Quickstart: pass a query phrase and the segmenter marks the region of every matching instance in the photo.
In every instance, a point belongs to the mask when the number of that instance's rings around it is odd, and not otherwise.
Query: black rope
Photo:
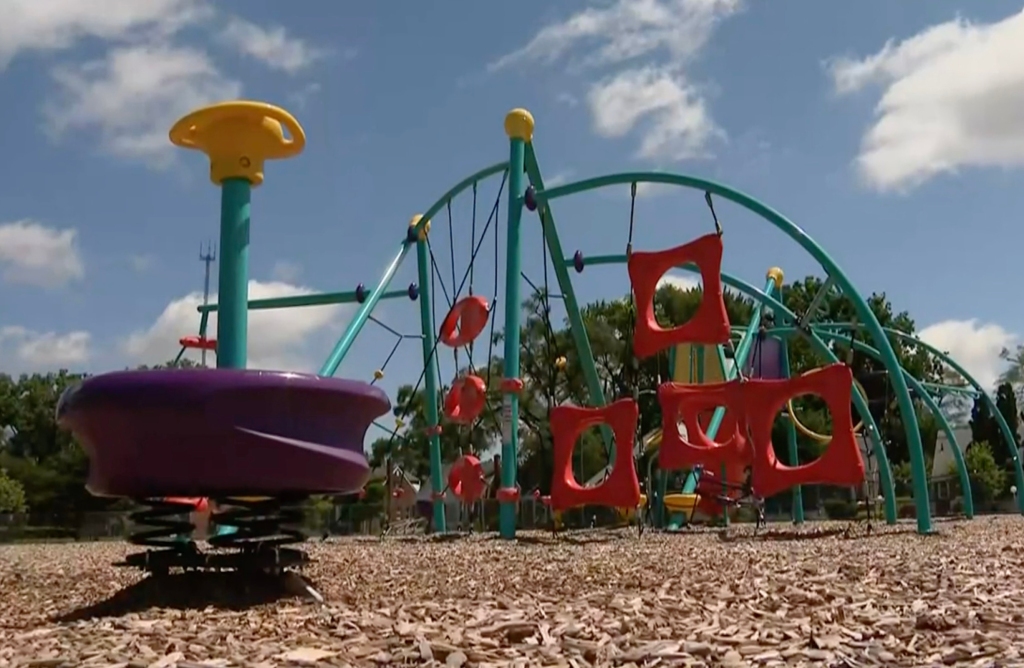
[[[449,245],[449,251],[450,265],[452,284],[454,287],[456,280],[455,259],[454,240],[452,216],[451,199],[446,202],[447,218],[447,222]],[[456,373],[460,370],[459,351],[458,347],[453,347],[453,356]],[[475,235],[472,240],[475,244]],[[457,298],[452,302],[457,301]]]
[[[436,354],[440,341],[439,337],[435,336],[433,344],[429,353],[427,362],[421,372],[406,403],[405,407],[395,412],[397,418],[402,419],[406,418],[412,409],[412,404],[418,391],[424,380],[427,369],[431,363],[437,364],[438,374],[440,378],[439,365]],[[492,222],[497,220],[501,199],[508,176],[507,169],[503,175],[494,205],[482,232],[480,242],[475,245],[469,261],[471,268],[482,245],[483,239]],[[461,292],[469,276],[470,271],[468,267],[462,281],[455,295],[456,299]],[[434,256],[431,251],[431,266],[436,276],[437,265]],[[390,448],[397,434],[397,429],[389,439],[388,448]],[[429,235],[426,244],[430,252]],[[449,301],[449,310],[453,302]],[[492,302],[491,308],[493,313],[493,306],[495,302]],[[497,268],[494,274],[497,278]],[[435,324],[436,322],[436,309],[435,311]]]
[[[705,201],[711,213],[717,235],[722,236],[723,230],[715,210],[711,194],[709,191],[705,191]]]

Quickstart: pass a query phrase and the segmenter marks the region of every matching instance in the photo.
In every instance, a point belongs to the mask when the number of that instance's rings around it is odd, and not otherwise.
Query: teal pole
[[[444,500],[442,494],[444,487],[440,441],[440,435],[437,429],[439,425],[438,389],[437,366],[435,362],[436,346],[431,304],[429,251],[426,241],[427,230],[424,226],[419,234],[416,244],[418,279],[420,286],[419,304],[422,334],[422,348],[424,368],[424,384],[426,417],[430,432],[428,441],[431,485],[433,492],[432,506],[434,531],[438,533],[446,533],[446,520]],[[414,218],[413,223],[419,222]]]
[[[525,185],[524,178],[525,145],[531,141],[534,124],[532,116],[524,109],[510,111],[505,120],[505,129],[510,141],[507,230],[504,347],[504,365],[503,374],[505,382],[520,382],[520,327],[521,221]],[[501,487],[506,490],[516,489],[517,484],[519,393],[509,388],[504,391],[502,415],[502,436]],[[505,498],[500,502],[499,517],[499,530],[501,538],[514,539],[516,531],[516,503],[514,499]]]
[[[581,369],[586,382],[591,406],[598,407],[606,405],[606,400],[589,339],[572,282],[566,264],[560,261],[564,254],[551,206],[547,203],[542,214],[546,219],[546,223],[543,227],[544,238],[550,253],[553,268],[569,321],[569,327],[578,355]],[[532,144],[526,144],[524,158],[527,175],[536,189],[544,190],[543,180]],[[609,458],[609,466],[614,460],[614,443],[610,430],[603,424],[601,430]]]
[[[219,262],[218,295],[219,309],[217,325],[217,368],[232,369],[242,369],[246,367],[247,353],[248,252],[249,240],[251,183],[245,178],[227,178],[222,183],[220,240],[221,256]]]
[[[795,466],[799,465],[797,431],[793,421],[789,418],[786,422],[786,435],[790,465]],[[803,497],[801,484],[793,488],[792,494],[791,515],[793,523],[799,525],[805,522]],[[787,378],[792,376],[788,348],[788,342],[786,338],[778,337],[780,348],[780,367],[782,375]]]
[[[754,342],[758,336],[763,308],[759,306],[752,315],[751,320],[735,351],[732,368],[725,367],[725,380],[731,380],[738,377],[743,366],[746,362]],[[724,407],[718,407],[715,411],[705,433],[711,439],[715,438],[723,420],[725,412]],[[769,297],[773,296],[780,280],[770,271],[763,293]]]

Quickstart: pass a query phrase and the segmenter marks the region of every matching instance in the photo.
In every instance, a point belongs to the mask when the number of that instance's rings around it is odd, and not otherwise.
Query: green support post
[[[524,109],[515,109],[507,114],[504,125],[510,143],[507,226],[504,361],[503,379],[507,384],[520,383],[520,310],[521,236],[520,229],[525,189],[525,146],[532,142],[534,123],[532,115]],[[509,384],[504,393],[501,419],[502,433],[501,487],[504,492],[499,511],[499,532],[503,539],[515,539],[517,499],[508,496],[517,486],[519,394]]]
[[[251,185],[248,180],[241,178],[228,178],[222,183],[218,293],[218,301],[221,306],[217,320],[217,368],[245,369],[247,360],[248,259]]]
[[[792,419],[787,419],[786,424],[786,434],[789,458],[791,467],[799,465],[797,431]],[[793,523],[797,525],[803,524],[805,520],[802,486],[798,485],[793,488],[792,494],[791,515]],[[780,367],[782,375],[787,378],[791,378],[791,370],[787,339],[779,337],[780,353]]]
[[[434,326],[431,307],[430,278],[430,261],[427,240],[430,225],[429,220],[421,224],[422,216],[412,217],[410,227],[417,231],[416,244],[418,279],[420,286],[419,302],[422,337],[422,347],[424,370],[424,384],[426,419],[431,431],[428,441],[432,498],[433,530],[438,533],[447,533],[446,518],[443,490],[445,486],[443,478],[439,426],[438,388],[437,367],[435,363],[436,347]]]

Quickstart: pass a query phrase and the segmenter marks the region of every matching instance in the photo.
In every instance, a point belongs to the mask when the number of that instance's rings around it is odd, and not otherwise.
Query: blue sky
[[[202,273],[199,244],[217,238],[218,192],[208,181],[205,157],[170,147],[165,134],[173,120],[202,103],[238,96],[275,102],[293,111],[308,132],[308,150],[291,161],[268,164],[266,183],[254,193],[251,260],[253,296],[350,289],[376,280],[396,250],[408,220],[468,173],[508,157],[502,118],[511,107],[527,106],[536,118],[535,147],[548,180],[564,181],[621,170],[664,169],[715,178],[755,195],[785,213],[829,250],[863,291],[885,291],[897,308],[910,310],[928,340],[950,350],[986,382],[999,373],[998,352],[1024,332],[1024,314],[1002,289],[1017,263],[1024,198],[1018,167],[1024,162],[1024,19],[1019,2],[840,3],[719,0],[623,0],[601,3],[524,1],[510,5],[454,0],[440,4],[173,0],[84,2],[74,0],[9,0],[0,30],[0,97],[6,104],[0,131],[0,371],[59,369],[98,371],[174,357],[177,337],[194,332]],[[316,370],[353,311],[347,307],[259,313],[250,323],[253,365]],[[768,266],[781,265],[792,279],[817,270],[798,247],[773,228],[726,204],[719,205],[726,231],[726,269],[759,284]],[[558,201],[555,212],[567,252],[621,253],[627,240],[628,187]],[[712,229],[700,193],[652,188],[638,198],[636,249],[674,246]],[[390,335],[371,324],[341,369],[342,375],[367,379],[390,350]],[[629,290],[624,268],[594,268],[575,278],[581,298],[617,297]],[[419,347],[410,339],[389,367],[385,388],[417,380]],[[470,224],[469,201],[454,202],[457,273],[466,268]],[[407,301],[390,301],[379,317],[401,331],[417,331],[417,308]],[[527,219],[524,268],[536,282],[542,278],[536,218]],[[433,240],[449,286],[447,220],[434,221]],[[479,263],[475,292],[491,296],[493,265],[489,257]],[[494,200],[496,181],[480,184],[481,220]],[[415,280],[411,260],[399,271],[397,286]]]

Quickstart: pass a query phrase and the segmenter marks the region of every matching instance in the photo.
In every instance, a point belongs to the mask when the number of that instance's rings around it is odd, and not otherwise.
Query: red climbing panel
[[[657,252],[635,252],[628,258],[628,270],[637,310],[637,317],[633,346],[636,357],[643,359],[679,343],[722,344],[730,340],[730,326],[724,300],[721,273],[723,246],[721,236],[710,234],[678,247]],[[656,321],[653,300],[659,281],[669,269],[690,263],[695,264],[700,272],[704,294],[696,313],[688,322],[670,329],[662,328]]]
[[[639,483],[633,460],[634,436],[638,418],[638,406],[632,399],[622,399],[602,408],[588,408],[572,406],[558,406],[551,411],[550,424],[553,438],[554,456],[554,474],[551,486],[551,507],[557,511],[587,505],[596,505],[624,508],[635,508],[640,500]],[[593,487],[585,488],[576,481],[572,468],[572,455],[576,440],[586,428],[605,423],[611,428],[615,438],[615,460],[610,473],[603,482]]]
[[[452,492],[462,503],[471,504],[482,498],[486,490],[486,481],[482,465],[478,458],[472,455],[466,455],[459,458],[451,467],[448,477],[448,487]]]
[[[752,485],[760,497],[769,497],[797,485],[820,484],[842,486],[860,485],[865,479],[865,465],[855,437],[851,406],[853,376],[851,370],[843,364],[833,364],[790,379],[772,380],[746,380],[743,385],[745,415],[749,430],[754,459]],[[790,399],[803,394],[812,394],[822,397],[831,413],[833,425],[832,438],[823,454],[815,461],[793,467],[781,464],[778,460],[771,441],[772,428],[776,417]]]
[[[658,389],[658,396],[662,411],[662,441],[659,454],[659,466],[667,470],[675,470],[703,466],[707,469],[718,470],[722,465],[737,461],[749,461],[749,452],[745,435],[739,427],[739,421],[734,417],[728,425],[724,419],[718,440],[712,440],[705,433],[700,423],[700,416],[720,406],[726,407],[726,415],[738,416],[743,414],[743,387],[739,380],[716,384],[688,385],[673,383],[663,383]],[[687,438],[683,438],[677,425],[680,421],[686,426]]]

